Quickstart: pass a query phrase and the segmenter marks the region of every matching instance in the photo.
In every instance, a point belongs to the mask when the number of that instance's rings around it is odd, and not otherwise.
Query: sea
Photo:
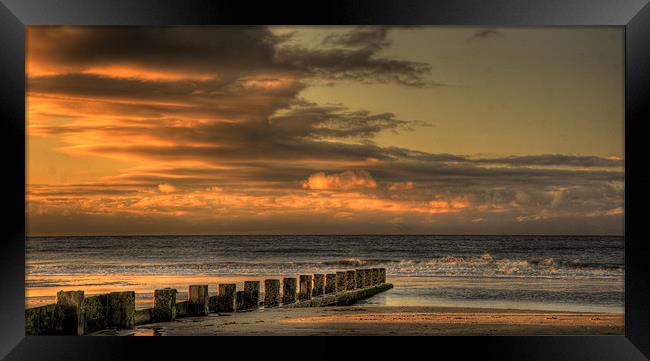
[[[30,237],[26,238],[26,308],[54,302],[57,290],[83,289],[87,295],[115,291],[135,290],[138,308],[150,306],[154,288],[178,287],[180,299],[186,295],[188,284],[209,284],[211,295],[221,281],[241,284],[248,279],[260,280],[367,267],[386,267],[387,281],[394,284],[395,288],[364,301],[366,306],[425,307],[464,307],[584,312],[624,312],[624,237],[610,236],[520,236],[370,235],[252,235],[202,236],[172,236]]]

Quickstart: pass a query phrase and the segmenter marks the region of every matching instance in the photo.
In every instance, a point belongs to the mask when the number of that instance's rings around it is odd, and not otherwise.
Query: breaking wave
[[[620,277],[624,275],[624,267],[620,265],[598,264],[583,262],[579,260],[559,261],[553,258],[534,258],[520,259],[496,258],[488,252],[476,257],[445,256],[423,260],[403,259],[369,259],[357,258],[326,260],[318,262],[186,262],[151,263],[96,262],[92,265],[71,263],[63,264],[48,264],[44,267],[35,264],[28,266],[28,273],[33,274],[116,274],[209,274],[222,275],[285,274],[315,272],[322,272],[361,267],[372,267],[379,266],[387,268],[387,272],[392,275],[417,276],[447,276],[498,277],[502,276],[517,277]]]

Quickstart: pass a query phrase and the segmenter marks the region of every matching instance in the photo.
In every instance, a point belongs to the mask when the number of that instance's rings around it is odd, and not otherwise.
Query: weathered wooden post
[[[120,328],[135,328],[135,291],[126,291],[124,292],[113,292],[109,293],[108,302],[108,307],[107,320],[110,325]]]
[[[86,334],[93,331],[105,329],[108,325],[107,317],[108,305],[108,294],[101,294],[103,295],[98,295],[84,298],[82,302],[82,316],[84,324],[84,334]]]
[[[325,275],[323,274],[313,274],[313,282],[312,295],[315,296],[319,296],[324,294],[325,279]]]
[[[295,303],[296,299],[297,282],[297,278],[283,278],[283,283],[282,304],[288,304]]]
[[[216,295],[212,296],[209,296],[208,299],[208,312],[211,313],[218,312],[217,308],[218,296]]]
[[[217,307],[217,312],[234,312],[235,308],[235,302],[236,284],[231,283],[231,284],[218,284]]]
[[[280,281],[277,279],[266,279],[264,285],[264,307],[266,308],[275,307],[279,305],[280,301]]]
[[[375,277],[374,268],[372,268],[367,270],[367,274],[368,282],[369,286],[374,286],[375,284]]]
[[[356,287],[356,271],[352,270],[349,270],[345,272],[345,290],[354,290]]]
[[[55,310],[55,319],[56,323],[54,328],[56,333],[68,335],[84,335],[84,323],[83,318],[82,305],[84,298],[84,291],[59,291],[57,294],[57,300]]]
[[[260,281],[244,281],[244,292],[243,309],[254,309],[258,307],[259,301],[259,297]]]
[[[372,278],[371,280],[372,275],[372,271],[369,269],[364,269],[364,288],[366,288],[372,286]]]
[[[358,288],[362,288],[366,287],[366,270],[364,269],[361,269],[357,270],[357,284]]]
[[[364,284],[365,280],[364,281],[365,275],[365,273],[363,269],[358,269],[354,271],[356,272],[355,273],[356,287],[357,289],[364,288]]]
[[[236,306],[235,305],[236,311],[239,311],[243,309],[244,305],[244,291],[236,291],[236,298],[235,302]]]
[[[379,282],[383,284],[384,283],[386,283],[386,270],[385,268],[381,268],[379,269],[380,275],[380,280]]]
[[[152,317],[154,322],[171,321],[175,319],[177,315],[176,303],[177,293],[177,289],[167,288],[162,289],[158,289],[154,291],[154,306],[152,312]]]
[[[300,275],[299,278],[300,281],[299,288],[298,300],[306,300],[311,299],[312,287],[312,275]]]
[[[187,311],[189,316],[203,316],[207,315],[209,311],[208,296],[208,285],[190,285],[189,287]]]
[[[56,303],[33,308],[25,309],[25,332],[27,336],[43,335],[52,334],[55,330],[56,325],[55,312],[57,305]],[[85,312],[83,314],[84,323],[87,324]],[[85,297],[82,306],[82,310],[85,309],[83,305],[86,301]],[[103,316],[105,319],[105,314]]]
[[[336,275],[335,273],[329,274],[329,273],[325,275],[325,292],[326,294],[335,293],[336,291]]]
[[[380,280],[380,272],[379,268],[374,268],[370,271],[372,271],[372,285],[377,285],[381,283]]]
[[[346,272],[344,271],[337,271],[335,275],[335,292],[340,292],[345,290],[346,288],[345,282]]]

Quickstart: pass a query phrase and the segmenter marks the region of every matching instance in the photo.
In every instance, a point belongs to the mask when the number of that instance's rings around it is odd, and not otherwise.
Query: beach
[[[624,301],[623,237],[461,236],[335,236],[145,236],[103,237],[44,237],[27,239],[26,308],[34,307],[54,302],[58,290],[83,290],[89,295],[118,291],[135,291],[138,308],[151,307],[154,289],[169,287],[179,290],[179,299],[186,298],[189,284],[207,284],[213,296],[219,283],[237,283],[240,290],[244,281],[296,277],[300,274],[325,273],[367,267],[385,267],[390,282],[397,288],[374,301],[385,306],[411,306],[532,309],[550,311],[600,312],[622,313]]]
[[[387,281],[395,287],[350,306],[301,309],[276,308],[195,318],[182,318],[170,323],[145,325],[116,334],[213,335],[241,334],[300,335],[324,334],[467,335],[489,334],[520,335],[623,334],[624,292],[623,238],[617,237],[466,236],[192,236],[58,237],[28,238],[27,243],[26,308],[55,303],[57,291],[83,290],[86,297],[112,292],[135,291],[135,307],[139,310],[152,307],[154,290],[168,287],[177,289],[177,301],[187,300],[189,285],[207,285],[209,297],[216,295],[219,284],[233,283],[242,291],[245,281],[260,281],[262,298],[265,280],[374,267],[385,267]]]
[[[243,335],[268,336],[294,335],[298,336],[319,335],[331,336],[338,335],[555,335],[624,335],[624,318],[622,313],[551,312],[545,311],[448,307],[394,307],[363,305],[343,306],[308,308],[281,308],[263,309],[247,312],[214,314],[204,317],[181,318],[171,322],[156,323],[139,326],[134,330],[105,330],[90,334],[95,336],[110,335],[135,336],[210,336]]]

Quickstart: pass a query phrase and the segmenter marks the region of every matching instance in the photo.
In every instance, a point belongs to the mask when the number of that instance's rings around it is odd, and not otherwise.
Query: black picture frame
[[[413,0],[355,0],[275,2],[183,0],[0,0],[0,146],[4,167],[0,175],[2,186],[2,246],[0,250],[1,299],[0,316],[0,356],[10,360],[46,359],[57,360],[129,359],[137,357],[135,350],[145,348],[147,359],[188,357],[188,348],[204,351],[216,357],[225,357],[216,348],[234,345],[203,338],[171,339],[135,342],[133,338],[105,337],[24,336],[25,218],[25,25],[229,25],[233,24],[296,25],[319,24],[361,25],[370,24],[401,25],[552,26],[624,26],[625,33],[625,336],[521,337],[450,337],[408,341],[409,351],[435,352],[432,356],[448,354],[458,358],[470,355],[482,360],[646,360],[650,357],[650,253],[646,245],[650,231],[644,227],[646,207],[650,202],[650,168],[645,160],[647,125],[650,118],[650,7],[647,0],[460,0],[453,1]],[[345,345],[351,353],[382,354],[382,348],[372,341],[352,341],[336,340]],[[249,347],[241,350],[247,358],[263,352],[266,347]],[[319,345],[324,343],[311,341],[304,345]]]

